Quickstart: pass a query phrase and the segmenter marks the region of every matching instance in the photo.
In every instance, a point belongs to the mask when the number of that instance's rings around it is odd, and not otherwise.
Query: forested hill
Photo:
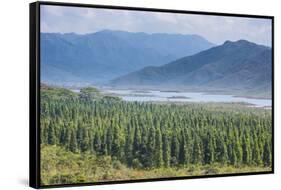
[[[198,35],[165,34],[157,33],[158,34],[136,33],[121,31],[103,30],[94,33],[81,35],[73,33],[59,34],[61,33],[41,33],[41,72],[42,82],[50,84],[61,84],[65,85],[94,83],[94,84],[103,82],[142,68],[148,66],[156,66],[164,64],[184,56],[193,54],[209,48],[215,45]]]
[[[119,101],[113,98],[105,98],[94,88],[83,88],[79,94],[60,88],[46,88],[42,89],[40,122],[41,140],[41,145],[54,145],[76,154],[91,154],[97,156],[107,156],[122,163],[127,167],[136,169],[169,168],[204,165],[211,165],[218,163],[222,166],[240,167],[245,166],[256,166],[267,167],[271,166],[272,129],[271,112],[267,110],[233,106],[225,107],[220,105],[214,106],[206,104],[202,105],[198,104],[180,105],[145,103]],[[49,175],[53,175],[47,169],[48,163],[41,168]],[[88,170],[84,167],[81,172]]]
[[[121,101],[121,98],[118,97],[101,94],[99,90],[93,87],[87,87],[81,88],[79,93],[77,93],[65,88],[52,86],[49,86],[43,83],[41,83],[41,90],[40,94],[41,96],[41,100],[56,101],[90,101],[88,102],[95,101]]]
[[[165,65],[156,67],[148,67],[121,77],[114,79],[110,84],[118,87],[122,86],[139,88],[140,87],[149,87],[183,89],[195,89],[203,91],[213,90],[218,91],[229,92],[233,91],[237,94],[265,97],[271,97],[272,63],[272,52],[271,48],[260,45],[244,40],[240,40],[235,42],[227,41],[222,45],[214,47],[191,56],[184,57]]]

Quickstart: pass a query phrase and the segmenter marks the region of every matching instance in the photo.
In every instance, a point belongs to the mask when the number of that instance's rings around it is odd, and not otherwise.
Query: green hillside
[[[194,175],[202,175],[237,172],[269,171],[272,163],[272,133],[271,110],[251,108],[237,105],[211,104],[188,104],[184,105],[131,102],[125,102],[116,97],[104,96],[96,89],[91,87],[82,89],[80,93],[75,93],[65,89],[42,85],[40,124],[41,134],[41,184],[59,184],[134,179]]]

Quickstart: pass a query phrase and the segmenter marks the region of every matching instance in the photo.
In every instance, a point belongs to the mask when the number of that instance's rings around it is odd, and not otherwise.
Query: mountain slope
[[[184,57],[165,65],[157,67],[147,67],[143,69],[118,78],[111,81],[111,85],[118,86],[137,87],[162,87],[179,89],[183,88],[188,89],[224,91],[234,91],[247,92],[250,96],[251,92],[260,93],[271,92],[271,48],[270,48],[252,43],[245,40],[241,40],[234,42],[226,41],[223,45],[217,46],[191,56]]]
[[[66,34],[50,33],[41,33],[41,62],[42,66],[41,74],[43,82],[50,83],[60,83],[64,84],[75,83],[93,83],[95,84],[103,82],[145,67],[149,65],[158,66],[187,55],[190,55],[209,48],[214,45],[201,37],[196,35],[162,34],[130,33],[130,32],[104,30],[96,33],[81,35],[70,33]]]

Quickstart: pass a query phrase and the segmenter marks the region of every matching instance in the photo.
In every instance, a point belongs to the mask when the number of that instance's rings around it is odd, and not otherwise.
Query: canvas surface
[[[155,12],[46,5],[40,6],[40,69],[40,123],[41,185],[57,185],[132,180],[214,175],[241,173],[266,172],[272,171],[272,42],[271,19]]]

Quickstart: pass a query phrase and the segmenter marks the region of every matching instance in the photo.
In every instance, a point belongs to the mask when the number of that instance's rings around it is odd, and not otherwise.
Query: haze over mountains
[[[53,33],[41,33],[41,81],[45,83],[62,85],[83,84],[102,84],[115,78],[143,68],[147,66],[157,66],[165,64],[185,56],[200,52],[214,46],[213,44],[202,37],[197,35],[165,34],[159,34],[133,33],[121,31],[104,30],[94,33],[81,35],[72,33],[65,34]]]
[[[154,66],[146,67],[140,70],[118,78],[111,81],[110,84],[114,86],[122,87],[145,88],[151,88],[155,87],[159,89],[189,89],[203,91],[220,91],[225,93],[229,93],[241,95],[246,95],[258,97],[271,97],[272,63],[272,59],[271,48],[253,43],[245,40],[240,40],[235,42],[227,41],[222,45],[214,47],[196,54],[194,55],[184,57],[161,66]]]
[[[120,31],[103,30],[95,33],[81,35],[72,33],[65,34],[53,33],[41,33],[41,82],[49,84],[72,86],[95,85],[107,85],[118,88],[142,88],[176,90],[190,90],[220,92],[241,95],[245,95],[259,97],[271,97],[272,63],[272,57],[271,48],[253,43],[245,40],[240,40],[235,42],[227,41],[223,45],[216,46],[202,37],[195,35],[167,34],[157,34],[135,33]]]

